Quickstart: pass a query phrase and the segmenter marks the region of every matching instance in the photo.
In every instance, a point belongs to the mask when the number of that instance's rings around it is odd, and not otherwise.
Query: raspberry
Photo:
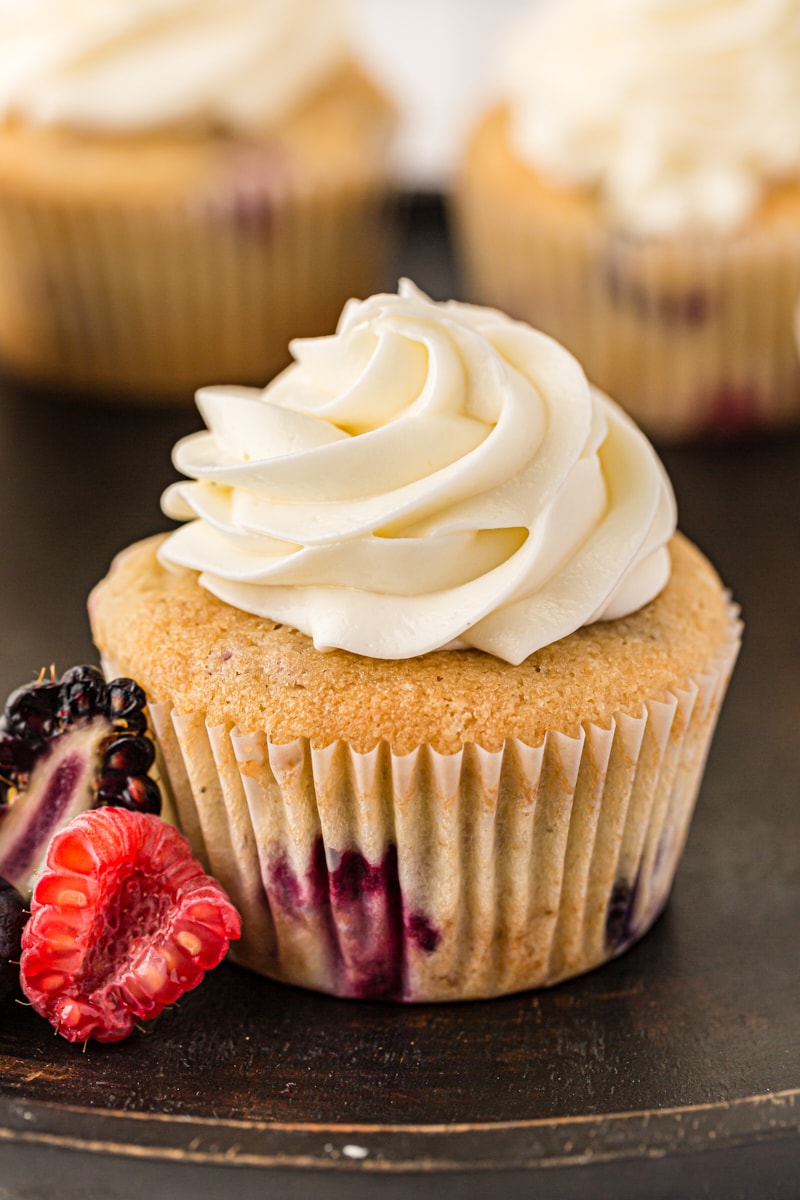
[[[151,1019],[200,983],[205,972],[217,966],[240,931],[241,919],[220,885],[204,873],[180,833],[154,815],[110,807],[83,812],[51,840],[44,870],[34,889],[30,917],[22,937],[21,982],[25,995],[67,1040],[111,1042],[126,1038],[138,1021]]]

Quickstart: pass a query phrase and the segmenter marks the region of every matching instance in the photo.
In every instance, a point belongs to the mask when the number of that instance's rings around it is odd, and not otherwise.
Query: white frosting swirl
[[[800,3],[796,0],[557,0],[537,7],[514,37],[507,60],[503,86],[511,111],[510,137],[516,153],[558,183],[596,186],[610,213],[628,230],[643,235],[665,235],[689,229],[728,232],[741,226],[758,205],[765,182],[800,177]]]
[[[239,129],[261,128],[281,119],[344,60],[343,25],[340,0],[0,0],[0,116],[16,115],[34,123],[100,131],[135,131],[202,122]]]
[[[347,303],[334,336],[293,342],[294,363],[263,390],[232,387],[202,389],[197,400],[209,431],[191,435],[176,445],[174,465],[196,482],[175,484],[164,496],[165,512],[180,519],[197,518],[174,532],[162,546],[161,560],[199,570],[201,584],[229,604],[305,631],[319,649],[337,647],[380,659],[410,658],[445,646],[477,647],[515,664],[588,622],[625,615],[655,597],[670,575],[667,543],[675,528],[675,502],[663,468],[645,437],[613,403],[590,387],[579,365],[557,342],[497,312],[454,302],[437,304],[403,281],[398,293]]]

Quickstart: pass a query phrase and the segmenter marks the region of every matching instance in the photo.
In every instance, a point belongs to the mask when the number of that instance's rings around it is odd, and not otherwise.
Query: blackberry
[[[6,703],[4,714],[4,724],[7,731],[32,743],[37,743],[52,736],[57,729],[57,711],[60,699],[58,686],[51,682],[18,688],[11,695]]]
[[[27,919],[27,914],[23,898],[14,886],[5,879],[0,878],[0,999],[4,999],[15,990],[19,983],[22,932]]]
[[[56,680],[53,673],[13,692],[5,708],[0,733],[0,874],[21,890],[27,890],[54,833],[86,809],[113,805],[158,815],[162,807],[158,785],[147,774],[155,759],[155,748],[146,733],[145,694],[133,680],[122,678],[107,684],[99,671],[91,666],[76,666]]]
[[[146,702],[145,694],[139,685],[132,679],[120,678],[108,684],[106,698],[106,712],[114,727],[133,733],[145,732],[147,725],[144,709]]]
[[[59,682],[59,715],[63,722],[89,717],[105,712],[107,698],[108,686],[101,672],[96,668],[89,666],[76,666],[64,673]]]
[[[126,808],[132,811],[147,813],[158,816],[161,811],[161,796],[159,788],[154,779],[147,775],[128,776],[119,797],[118,806]]]
[[[160,816],[162,804],[160,790],[154,779],[147,775],[127,775],[122,772],[107,771],[98,779],[96,798],[96,807],[122,807],[133,811],[150,813]]]
[[[122,772],[129,775],[146,774],[153,764],[155,757],[154,745],[150,739],[142,736],[123,735],[114,739],[104,748],[104,767],[110,770]]]
[[[127,782],[127,776],[122,772],[112,771],[105,771],[99,776],[96,786],[96,803],[98,807],[109,806],[121,806],[121,796]]]
[[[32,768],[35,758],[35,750],[21,738],[5,733],[0,733],[0,778],[6,779],[28,773]]]

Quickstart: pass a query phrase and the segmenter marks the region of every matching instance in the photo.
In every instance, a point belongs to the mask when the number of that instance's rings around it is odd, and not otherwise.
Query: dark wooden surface
[[[411,1008],[338,1001],[271,984],[227,964],[146,1031],[115,1047],[71,1048],[28,1008],[10,1003],[0,1009],[0,1198],[171,1196],[207,1200],[222,1196],[427,1197],[532,1196],[562,1200],[708,1196],[778,1200],[800,1197],[800,452],[800,436],[663,451],[677,491],[682,526],[711,556],[745,610],[745,645],[715,742],[689,843],[669,910],[646,940],[612,965],[556,989],[478,1004]],[[176,438],[200,425],[193,409],[158,413],[57,403],[0,389],[0,624],[0,690],[3,694],[53,660],[59,669],[93,658],[84,606],[86,593],[122,545],[167,525],[158,508],[159,492],[175,477],[168,456]],[[437,209],[412,207],[400,267],[439,298],[454,288]]]

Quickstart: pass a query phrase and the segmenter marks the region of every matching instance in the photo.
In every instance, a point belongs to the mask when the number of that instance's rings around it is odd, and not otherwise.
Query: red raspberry
[[[205,874],[179,832],[156,816],[117,808],[84,811],[50,841],[44,871],[34,888],[30,918],[22,936],[21,983],[26,996],[67,1040],[111,1042],[126,1038],[137,1021],[151,1019],[201,982],[204,972],[217,966],[226,953],[229,941],[239,938],[241,919],[219,883]]]

